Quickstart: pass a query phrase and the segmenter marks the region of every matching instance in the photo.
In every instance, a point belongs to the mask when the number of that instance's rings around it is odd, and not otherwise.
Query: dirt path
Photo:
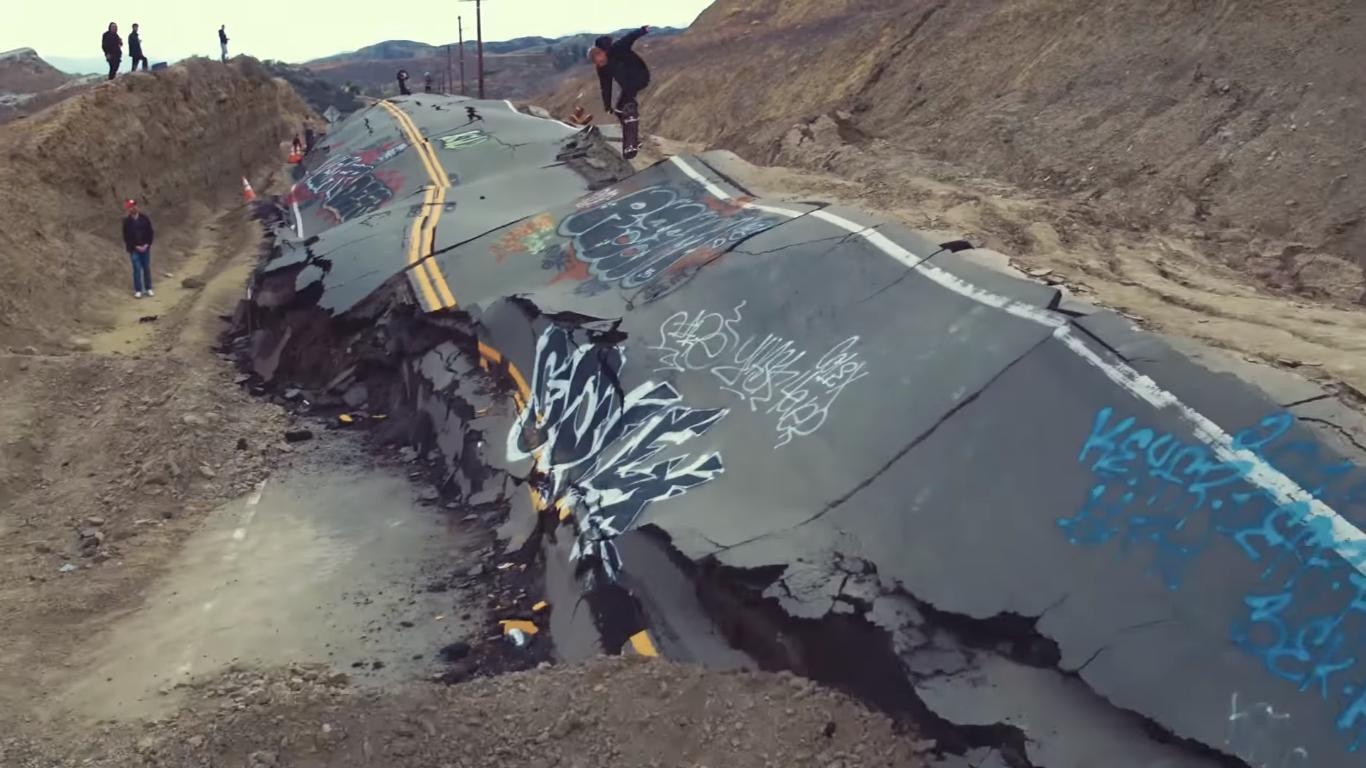
[[[0,712],[27,711],[32,688],[51,670],[73,667],[72,648],[114,614],[129,609],[204,514],[223,500],[250,491],[278,457],[285,418],[279,408],[254,400],[234,384],[235,371],[208,348],[221,323],[218,315],[231,312],[242,272],[255,261],[255,226],[240,208],[221,216],[198,233],[199,246],[185,267],[197,288],[181,288],[182,276],[161,277],[162,290],[156,298],[138,302],[130,296],[111,309],[112,331],[77,344],[89,350],[65,355],[0,355],[0,385],[5,390],[0,438],[0,627],[4,627],[0,655]],[[139,324],[137,317],[155,314],[157,320]]]
[[[1294,249],[1271,257],[1254,249],[1245,233],[1230,230],[1213,239],[1175,234],[1157,237],[1107,218],[1070,198],[1044,199],[1005,184],[968,175],[946,166],[897,152],[869,153],[846,145],[826,161],[834,173],[752,165],[734,155],[722,170],[756,193],[775,200],[821,200],[857,208],[947,241],[963,238],[1006,255],[1022,274],[1065,287],[1084,301],[1117,309],[1152,330],[1190,339],[1279,367],[1291,368],[1340,392],[1350,404],[1366,404],[1366,312],[1357,304],[1359,267],[1324,256],[1296,261],[1302,255]],[[655,137],[636,162],[639,167],[680,152],[705,152],[705,147]],[[1285,273],[1284,264],[1296,265],[1292,281],[1279,290],[1264,283]]]

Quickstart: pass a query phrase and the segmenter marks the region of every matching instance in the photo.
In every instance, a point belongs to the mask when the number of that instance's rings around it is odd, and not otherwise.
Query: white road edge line
[[[296,223],[296,232],[299,238],[304,238],[300,209],[297,200],[292,200],[292,208]]]
[[[517,109],[510,99],[505,99],[504,102],[513,113],[530,119],[543,120],[547,118],[542,118],[532,115],[524,113]],[[549,122],[554,122],[574,132],[581,130],[581,128],[576,128],[555,118],[549,118]]]
[[[1210,419],[1181,401],[1150,378],[1123,362],[1104,358],[1079,338],[1068,321],[1033,306],[987,291],[919,258],[874,229],[859,225],[821,208],[811,214],[860,237],[895,260],[919,272],[948,290],[979,303],[1052,329],[1052,335],[1079,357],[1129,393],[1159,411],[1171,409],[1190,426],[1197,439],[1206,444],[1221,461],[1240,462],[1247,468],[1243,476],[1253,485],[1268,493],[1279,505],[1302,504],[1306,509],[1306,516],[1328,520],[1334,539],[1331,547],[1360,573],[1366,574],[1366,534],[1330,507],[1307,492],[1291,479],[1250,450],[1235,448],[1232,437]],[[669,160],[716,196],[726,199],[732,197],[676,155]]]

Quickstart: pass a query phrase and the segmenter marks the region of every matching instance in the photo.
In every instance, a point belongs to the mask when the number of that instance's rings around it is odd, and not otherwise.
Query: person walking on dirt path
[[[154,235],[152,224],[149,218],[140,212],[137,202],[129,198],[124,205],[126,213],[123,223],[123,238],[133,269],[133,289],[135,298],[150,297],[154,296],[150,266],[151,251]]]
[[[109,64],[108,80],[113,80],[116,76],[121,63],[123,42],[117,31],[117,23],[111,22],[102,37],[102,49],[106,60]]]
[[[131,61],[130,73],[138,70],[139,61],[141,63],[143,71],[147,71],[148,65],[148,60],[144,55],[142,50],[139,29],[139,24],[134,23],[130,34],[128,38],[128,50]]]
[[[316,134],[310,122],[304,122],[304,153],[306,154],[312,151],[316,141]]]
[[[226,64],[228,57],[228,43],[229,39],[225,30],[225,25],[221,25],[218,34],[221,51],[221,61]]]
[[[409,78],[409,75],[405,69],[400,69],[396,74],[400,95],[411,95],[411,92],[408,87],[407,82]]]
[[[597,38],[589,56],[597,68],[605,110],[617,116],[621,122],[623,135],[623,157],[628,160],[634,158],[639,150],[639,113],[638,94],[650,84],[650,72],[644,61],[632,48],[635,42],[651,30],[647,25],[614,41],[612,37],[605,35]],[[620,91],[614,108],[611,100],[613,80],[618,86]]]

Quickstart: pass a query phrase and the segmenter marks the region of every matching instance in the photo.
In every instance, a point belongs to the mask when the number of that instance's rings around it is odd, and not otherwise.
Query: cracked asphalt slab
[[[505,543],[496,566],[536,570],[561,609],[545,620],[561,659],[630,651],[723,667],[786,667],[841,686],[919,725],[948,765],[1073,766],[1354,765],[1366,733],[1366,678],[1356,666],[1366,614],[1365,540],[1357,526],[1366,478],[1351,460],[1355,430],[1309,388],[1253,383],[1195,350],[1179,350],[1108,311],[1088,311],[1057,289],[1002,274],[919,234],[823,204],[757,201],[697,157],[679,157],[633,174],[605,154],[602,137],[519,113],[502,103],[410,98],[343,123],[331,151],[391,128],[413,147],[374,162],[374,178],[413,177],[378,204],[363,173],[333,196],[332,211],[375,207],[301,242],[299,233],[330,215],[321,201],[301,220],[277,211],[273,256],[261,268],[240,347],[275,385],[347,390],[352,412],[387,414],[389,433],[441,454],[443,491],[452,503],[483,515]],[[451,184],[436,214],[419,206],[445,178]],[[345,387],[326,385],[350,365]]]

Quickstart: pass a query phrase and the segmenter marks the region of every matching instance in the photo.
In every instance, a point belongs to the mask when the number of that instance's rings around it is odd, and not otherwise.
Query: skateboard
[[[635,158],[640,148],[639,129],[639,105],[634,99],[621,105],[618,115],[622,125],[622,135],[623,157],[628,160]]]

